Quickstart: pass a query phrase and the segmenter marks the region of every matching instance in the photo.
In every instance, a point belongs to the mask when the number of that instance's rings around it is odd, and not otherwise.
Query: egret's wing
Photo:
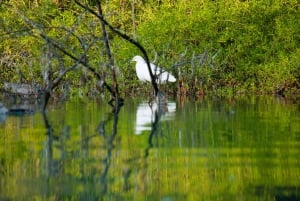
[[[176,79],[173,75],[169,73],[165,70],[151,63],[150,62],[152,72],[155,77],[159,83],[163,83],[167,81],[171,82],[175,82],[176,80]]]
[[[176,80],[176,78],[171,74],[166,71],[163,72],[163,73],[159,75],[159,80],[163,83],[168,81],[169,82],[175,82]]]
[[[166,71],[155,65],[151,63],[150,62],[152,73],[157,76],[158,76],[163,73],[166,72]]]

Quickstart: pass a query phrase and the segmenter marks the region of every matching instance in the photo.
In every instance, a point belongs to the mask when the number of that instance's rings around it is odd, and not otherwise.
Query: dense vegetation
[[[298,94],[300,87],[300,0],[224,0],[212,1],[208,0],[126,1],[112,0],[103,2],[103,10],[105,18],[112,25],[138,41],[144,46],[152,60],[169,70],[179,78],[178,84],[168,84],[168,92],[189,94],[222,93],[261,93]],[[0,68],[1,86],[4,82],[18,81],[43,84],[43,71],[49,59],[53,77],[57,77],[60,71],[74,65],[74,61],[40,37],[39,32],[44,33],[59,44],[69,52],[80,57],[82,51],[86,53],[88,63],[92,66],[111,84],[112,80],[102,35],[101,24],[99,20],[86,10],[76,5],[73,1],[59,0],[21,1],[0,1]],[[133,64],[128,62],[134,55],[141,54],[137,48],[112,32],[108,32],[117,71],[119,86],[122,94],[133,93],[145,86],[137,81]],[[68,85],[72,94],[97,93],[95,78],[84,68],[78,68],[66,75],[64,85]],[[94,1],[90,0],[86,3],[97,12],[97,8]]]

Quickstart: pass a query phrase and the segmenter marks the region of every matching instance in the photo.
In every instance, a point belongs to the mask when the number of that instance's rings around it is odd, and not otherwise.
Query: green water
[[[39,111],[33,114],[21,116],[8,115],[3,117],[0,126],[0,200],[150,200],[174,201],[191,200],[266,200],[291,201],[300,200],[300,105],[282,99],[271,97],[245,97],[233,99],[206,98],[195,101],[170,101],[162,114],[152,111],[146,102],[128,99],[118,113],[113,111],[109,105],[101,101],[71,101],[61,104],[51,105],[48,109],[45,119]]]

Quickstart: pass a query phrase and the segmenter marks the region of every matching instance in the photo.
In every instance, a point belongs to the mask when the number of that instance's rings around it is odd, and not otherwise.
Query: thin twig
[[[87,69],[93,73],[106,89],[114,96],[113,90],[111,88],[103,79],[99,73],[91,66],[86,62],[84,55],[83,55],[79,58],[76,57],[76,56],[69,52],[65,49],[57,42],[49,37],[49,36],[42,32],[40,27],[39,27],[32,21],[20,13],[16,11],[22,18],[24,21],[36,30],[39,36],[59,50],[64,54],[69,57],[73,60],[81,64],[87,68]],[[82,42],[81,40],[80,42]]]
[[[151,70],[149,58],[146,51],[142,45],[138,42],[127,35],[123,33],[119,30],[115,28],[104,19],[103,16],[97,13],[93,10],[87,6],[84,5],[79,2],[77,1],[79,0],[75,0],[75,3],[81,7],[89,11],[89,12],[97,17],[107,26],[114,32],[121,37],[134,45],[142,52],[146,61],[151,79],[151,82],[154,89],[154,90],[156,97],[159,91],[158,86],[156,82],[155,78]]]
[[[106,29],[104,22],[101,20],[100,19],[101,23],[102,32],[103,36],[106,50],[107,57],[108,56],[110,68],[111,68],[114,85],[113,89],[114,91],[114,96],[115,96],[117,100],[119,97],[118,85],[116,75],[114,64],[114,62],[110,47],[109,40]],[[99,14],[103,19],[103,15],[101,3],[99,0],[96,0],[97,5]]]

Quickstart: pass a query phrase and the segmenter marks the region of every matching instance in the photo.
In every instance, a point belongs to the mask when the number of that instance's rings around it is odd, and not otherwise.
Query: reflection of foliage
[[[298,178],[299,166],[298,132],[300,129],[297,114],[298,109],[295,105],[268,98],[241,98],[224,100],[207,100],[185,103],[177,110],[176,122],[169,122],[169,135],[163,136],[163,140],[154,138],[153,144],[148,145],[149,135],[143,135],[135,136],[132,121],[135,117],[134,110],[136,103],[129,103],[122,108],[116,120],[108,105],[88,102],[68,102],[63,106],[57,106],[57,109],[48,111],[47,116],[53,130],[52,153],[52,174],[47,175],[44,168],[46,158],[45,151],[47,139],[45,132],[44,123],[40,114],[20,118],[8,117],[5,123],[0,125],[0,172],[1,176],[0,195],[15,200],[27,198],[68,200],[93,199],[130,200],[159,200],[169,195],[173,200],[194,200],[200,198],[204,200],[236,199],[237,194],[242,200],[270,200],[277,192],[287,195],[298,191],[293,188],[300,185]],[[101,184],[101,179],[109,163],[109,169]],[[103,185],[107,185],[105,195],[100,192],[105,189]],[[99,133],[97,127],[106,132]],[[117,135],[114,134],[117,121]],[[164,122],[159,122],[161,127],[165,126]],[[148,152],[145,158],[145,150],[148,146]],[[99,123],[105,127],[98,127]]]

